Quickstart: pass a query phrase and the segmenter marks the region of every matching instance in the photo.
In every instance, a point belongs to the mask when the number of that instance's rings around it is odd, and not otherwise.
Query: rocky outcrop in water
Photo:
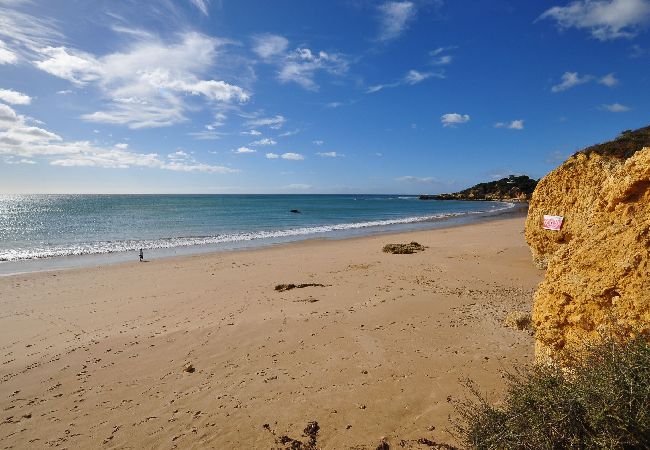
[[[575,154],[539,182],[530,202],[525,234],[535,262],[548,270],[534,298],[533,321],[536,331],[536,355],[543,359],[548,356],[557,358],[563,350],[576,349],[613,326],[619,331],[650,333],[650,127],[632,132],[625,132],[614,141],[588,148]],[[564,222],[560,231],[542,230],[543,214],[564,216]]]

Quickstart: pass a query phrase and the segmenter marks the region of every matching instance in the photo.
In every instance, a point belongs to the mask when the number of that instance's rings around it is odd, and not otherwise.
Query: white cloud
[[[343,155],[336,153],[338,152],[333,151],[331,152],[317,152],[316,154],[321,157],[332,158],[342,157]]]
[[[280,69],[278,75],[279,82],[286,83],[293,82],[308,90],[318,90],[320,86],[313,80],[317,71],[324,71],[332,75],[341,75],[346,73],[349,68],[349,64],[346,58],[339,54],[333,54],[322,51],[317,53],[313,52],[308,48],[299,48],[286,55],[280,63]]]
[[[64,47],[47,47],[39,50],[40,58],[34,64],[40,69],[78,85],[93,84],[100,88],[109,103],[108,110],[82,115],[83,120],[124,125],[134,128],[166,126],[184,121],[188,95],[203,98],[212,103],[243,103],[249,100],[250,94],[240,87],[218,80],[199,78],[211,69],[219,51],[226,45],[226,41],[191,32],[178,35],[176,42],[169,44],[155,39],[137,40],[126,51],[113,53],[100,57]]]
[[[220,138],[228,133],[219,132],[213,129],[200,130],[202,131],[188,133],[188,135],[198,140],[213,140],[222,139]]]
[[[646,0],[580,0],[574,1],[563,7],[557,6],[550,8],[541,15],[538,19],[553,19],[561,29],[574,28],[588,30],[594,38],[604,41],[623,37],[628,38],[635,36],[640,28],[650,21],[650,2]]]
[[[285,185],[285,189],[294,190],[308,190],[312,188],[312,185],[307,184],[295,183],[294,184],[290,184],[286,186]]]
[[[52,75],[65,79],[74,83],[80,85],[99,79],[101,76],[101,69],[100,64],[93,55],[83,52],[62,47],[47,47],[40,50],[40,54],[43,59],[39,61],[34,61],[36,67]]]
[[[270,128],[277,129],[282,127],[287,120],[281,115],[277,115],[273,117],[261,118],[256,118],[248,120],[246,123],[247,126],[256,127],[265,126],[269,126]]]
[[[292,51],[288,51],[289,41],[282,36],[271,34],[262,34],[253,37],[253,51],[266,63],[273,64],[278,67],[277,79],[282,83],[295,83],[308,90],[318,90],[319,86],[314,79],[317,72],[322,71],[332,75],[341,75],[347,73],[349,66],[349,62],[343,55],[336,53],[328,53],[324,51],[315,52],[306,47],[298,47]]]
[[[562,81],[558,84],[551,87],[551,91],[555,93],[565,91],[579,85],[595,81],[608,87],[615,87],[619,82],[612,72],[599,78],[597,78],[592,75],[586,74],[581,76],[576,72],[565,72],[562,76]]]
[[[323,140],[315,140],[311,142],[316,145],[321,146],[325,143],[324,142]]]
[[[240,147],[237,149],[232,151],[237,154],[249,154],[256,153],[257,151],[253,149],[251,149],[247,147]]]
[[[449,46],[447,47],[440,47],[434,50],[429,52],[430,56],[432,57],[431,64],[440,66],[452,64],[450,63],[454,60],[452,56],[445,53],[456,48],[455,46]]]
[[[208,8],[209,2],[209,0],[190,0],[191,3],[200,10],[200,12],[206,16],[210,15],[209,14]]]
[[[432,64],[437,65],[448,65],[452,63],[453,57],[450,55],[443,55],[438,57],[437,57],[432,60]]]
[[[3,160],[5,164],[16,165],[23,164],[30,165],[37,164],[36,161],[29,159],[24,158],[20,159],[15,159],[11,156],[9,156],[4,158],[4,160]]]
[[[386,41],[396,38],[406,30],[410,21],[415,17],[416,12],[416,8],[414,3],[410,1],[394,1],[390,2],[386,2],[378,6],[378,10],[380,14],[380,25],[379,40]]]
[[[611,73],[601,77],[597,82],[606,86],[611,87],[616,86],[619,82],[619,80],[615,77],[613,73]]]
[[[258,136],[262,134],[262,133],[256,130],[252,129],[253,130],[245,131],[241,132],[242,135]]]
[[[284,132],[278,135],[280,137],[287,137],[295,135],[299,133],[301,131],[298,129],[294,129],[296,130],[292,130]]]
[[[0,3],[0,36],[4,38],[5,42],[12,42],[15,48],[10,51],[16,56],[18,55],[22,56],[31,54],[36,49],[46,47],[52,44],[53,41],[62,41],[66,39],[63,35],[57,28],[58,23],[44,14],[36,16],[24,13],[15,8],[5,7],[1,6],[7,3],[6,0]],[[22,3],[32,3],[26,1]]]
[[[410,85],[414,85],[419,83],[429,78],[433,77],[442,79],[446,76],[442,73],[422,72],[415,70],[410,70],[401,80],[391,83],[374,85],[367,88],[366,93],[375,93],[387,88],[393,88],[407,84]]]
[[[263,146],[276,145],[277,143],[276,141],[270,138],[265,138],[258,140],[251,143],[251,145],[258,146]]]
[[[409,84],[416,84],[421,82],[429,78],[433,75],[432,73],[424,72],[420,72],[416,70],[410,70],[405,77],[405,82]]]
[[[305,158],[302,154],[296,153],[288,152],[280,155],[281,159],[292,160],[304,160]]]
[[[577,72],[565,72],[562,76],[562,81],[558,84],[551,87],[551,91],[555,93],[565,91],[569,89],[578,85],[586,83],[592,80],[594,78],[590,75],[585,75],[581,77]]]
[[[0,101],[3,101],[7,103],[19,105],[29,105],[32,99],[29,96],[16,91],[5,89],[0,89]]]
[[[26,117],[16,114],[14,110],[6,105],[0,104],[0,156],[11,158],[31,160],[35,158],[42,158],[48,161],[51,165],[71,167],[84,166],[107,168],[119,168],[142,167],[186,172],[223,173],[234,173],[238,170],[222,166],[205,164],[196,161],[187,154],[182,159],[178,151],[173,157],[161,158],[157,153],[140,153],[129,150],[127,144],[118,144],[113,147],[105,147],[96,145],[88,141],[66,141],[60,136],[47,130],[29,125]]]
[[[71,90],[62,90],[55,92],[60,95],[68,95],[73,93],[73,91]]]
[[[287,50],[289,43],[287,39],[282,36],[271,34],[262,34],[254,37],[253,40],[253,51],[262,58],[267,59],[282,54]]]
[[[524,128],[524,120],[514,120],[510,122],[497,122],[494,126],[497,128],[504,128],[516,130],[523,130]]]
[[[441,116],[441,121],[444,127],[453,127],[457,125],[466,123],[470,121],[470,116],[466,114],[462,115],[457,113],[448,113]]]
[[[18,59],[17,55],[12,51],[8,49],[2,40],[0,40],[0,65],[5,64],[15,64]]]
[[[265,155],[267,159],[277,159],[281,156],[275,153],[266,153],[266,155]]]
[[[622,104],[618,103],[614,103],[612,104],[602,104],[600,107],[601,110],[618,113],[622,112],[626,112],[630,110],[631,108]]]
[[[403,176],[395,178],[396,181],[413,184],[435,184],[440,182],[433,177],[425,177],[407,176]]]

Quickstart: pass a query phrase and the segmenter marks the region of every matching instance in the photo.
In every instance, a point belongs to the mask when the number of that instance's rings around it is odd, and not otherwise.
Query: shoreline
[[[422,438],[453,443],[446,431],[454,403],[468,394],[458,380],[470,377],[490,396],[498,395],[505,383],[499,371],[528,365],[533,359],[533,338],[528,333],[507,328],[501,323],[509,311],[531,309],[533,292],[543,273],[533,267],[523,236],[524,217],[513,217],[454,227],[341,240],[316,239],[247,251],[215,253],[50,272],[40,272],[0,278],[0,349],[0,404],[6,419],[0,430],[0,444],[16,447],[59,445],[70,447],[159,447],[271,448],[274,438],[262,425],[267,424],[278,433],[298,438],[309,420],[320,423],[319,446],[324,449],[375,448],[383,435],[396,447],[400,439],[415,440]],[[415,240],[428,248],[411,256],[382,253],[383,244]],[[275,291],[276,284],[309,284],[284,292]]]
[[[150,257],[157,260],[225,252],[233,252],[246,251],[279,246],[314,240],[342,240],[362,238],[367,236],[399,234],[413,231],[430,230],[460,227],[485,221],[500,220],[504,218],[525,216],[527,209],[527,203],[517,202],[500,202],[513,204],[510,208],[493,212],[463,215],[458,217],[448,217],[431,221],[397,225],[372,227],[344,232],[333,232],[300,236],[293,236],[287,239],[241,241],[221,244],[200,244],[189,246],[158,249],[145,249],[145,258]],[[136,250],[105,253],[61,256],[5,261],[0,261],[0,278],[16,275],[103,266],[127,263],[137,258]]]

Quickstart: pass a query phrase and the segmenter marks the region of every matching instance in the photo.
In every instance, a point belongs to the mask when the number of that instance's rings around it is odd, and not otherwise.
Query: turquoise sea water
[[[315,237],[338,237],[429,226],[453,218],[474,217],[509,209],[512,205],[495,202],[422,201],[413,196],[383,195],[8,195],[0,197],[0,261],[4,262],[83,255],[114,254],[144,248],[148,254],[158,254],[165,249],[213,249],[263,245]],[[290,213],[295,208],[301,213]]]

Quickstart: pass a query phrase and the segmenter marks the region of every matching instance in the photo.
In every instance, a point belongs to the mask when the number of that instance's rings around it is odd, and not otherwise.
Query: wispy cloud
[[[441,116],[441,122],[443,125],[443,127],[454,127],[460,124],[466,123],[470,121],[470,116],[466,114],[448,113]]]
[[[302,154],[290,152],[286,152],[288,153],[279,154],[275,153],[266,153],[266,158],[269,159],[273,159],[298,160],[304,160],[305,158]]]
[[[138,167],[186,172],[220,173],[222,174],[239,172],[238,170],[224,166],[214,165],[198,162],[190,155],[184,152],[176,152],[163,157],[155,153],[141,153],[130,150],[127,144],[121,143],[112,147],[108,146],[97,145],[88,141],[67,141],[57,134],[43,128],[32,126],[26,117],[17,113],[7,105],[0,104],[0,155],[13,159],[44,159],[51,165],[69,167],[93,167],[119,169]]]
[[[209,8],[208,10],[209,4],[209,0],[190,0],[191,3],[200,10],[200,12],[206,16],[210,15],[209,14]]]
[[[288,47],[289,41],[283,36],[271,34],[263,34],[254,36],[253,41],[253,51],[259,56],[264,59],[267,59],[279,55],[284,54]]]
[[[8,49],[2,40],[0,40],[0,65],[5,64],[15,64],[18,60],[18,56],[12,51]]]
[[[233,153],[240,154],[249,154],[256,153],[257,151],[253,149],[246,147],[240,147],[235,150],[233,150]]]
[[[436,178],[432,177],[427,177],[407,176],[403,176],[395,178],[396,181],[405,183],[414,184],[436,184],[441,183]]]
[[[31,102],[31,97],[22,93],[13,90],[5,89],[0,89],[0,101],[7,103],[18,105],[29,105]]]
[[[341,157],[345,156],[334,151],[330,151],[332,152],[317,152],[316,155],[317,155],[324,158],[334,158]]]
[[[432,58],[431,64],[439,66],[442,66],[451,64],[453,60],[453,56],[446,53],[453,49],[457,48],[453,46],[448,46],[446,47],[440,47],[434,50],[429,53]]]
[[[281,159],[292,160],[304,160],[305,158],[302,154],[290,152],[288,152],[280,155]]]
[[[521,120],[515,120],[508,122],[498,122],[493,126],[496,128],[503,128],[515,130],[523,130],[524,128],[524,120],[519,119]]]
[[[251,143],[251,145],[256,146],[267,146],[276,145],[277,143],[276,141],[270,138],[265,138],[258,140]]]
[[[311,142],[316,145],[321,146],[325,143],[324,142],[323,140],[315,140]]]
[[[347,73],[349,66],[349,60],[342,54],[322,51],[314,51],[307,47],[302,46],[288,52],[289,40],[282,36],[273,34],[262,34],[254,37],[252,49],[265,63],[272,64],[278,68],[277,79],[282,83],[295,83],[308,90],[318,91],[319,86],[315,79],[317,72],[322,72],[332,75],[339,76]]]
[[[300,183],[294,183],[286,186],[283,188],[290,190],[308,190],[312,188],[312,185]]]
[[[293,82],[308,90],[318,90],[319,86],[314,79],[317,71],[323,71],[332,75],[343,75],[348,71],[349,63],[343,55],[339,54],[328,53],[324,51],[314,52],[308,48],[298,48],[293,52],[288,54],[280,64],[280,69],[278,75],[278,79],[283,83]]]
[[[123,125],[127,125],[131,128],[142,128],[166,126],[184,121],[188,97],[201,97],[211,104],[243,103],[249,100],[250,94],[242,88],[219,80],[199,78],[212,66],[219,49],[227,42],[201,34],[190,32],[178,36],[178,41],[170,45],[157,40],[138,41],[125,51],[112,53],[101,57],[65,47],[47,47],[40,50],[40,58],[34,62],[39,69],[80,86],[92,84],[98,87],[108,100],[108,109],[82,115],[83,120]]]
[[[295,135],[299,133],[300,133],[300,129],[296,129],[294,130],[290,130],[282,133],[277,136],[281,137],[287,137]]]
[[[256,130],[252,129],[253,130],[244,131],[239,134],[245,135],[256,136],[258,136],[262,134],[262,133]]]
[[[588,30],[594,38],[602,41],[620,38],[630,38],[635,36],[640,28],[647,24],[650,20],[650,2],[646,0],[580,0],[572,2],[565,6],[555,6],[545,11],[538,19],[553,19],[560,29],[576,28]]]
[[[565,72],[561,78],[562,81],[558,84],[551,87],[551,91],[555,93],[565,91],[573,87],[589,82],[594,78],[590,75],[581,76],[576,72]]]
[[[416,15],[416,5],[410,1],[389,1],[378,6],[380,25],[379,35],[378,37],[380,41],[386,41],[394,39],[401,35],[408,27],[409,23]]]
[[[613,103],[611,104],[602,104],[599,109],[610,112],[618,113],[630,111],[631,108],[622,104],[618,103]]]
[[[619,84],[619,80],[615,77],[613,73],[611,73],[601,77],[598,81],[598,83],[606,86],[611,87],[615,86]]]
[[[445,74],[433,72],[423,72],[415,70],[410,70],[398,81],[391,83],[374,85],[367,88],[366,93],[375,93],[388,88],[393,88],[405,85],[413,85],[418,84],[432,77],[443,79]]]
[[[560,83],[551,87],[551,91],[555,93],[568,90],[576,86],[595,81],[598,83],[608,87],[613,87],[619,84],[620,80],[615,77],[613,72],[599,78],[592,75],[586,74],[581,76],[576,72],[566,72],[562,75]]]
[[[273,129],[278,129],[282,127],[286,121],[285,117],[281,115],[275,115],[277,116],[269,117],[255,118],[249,119],[246,123],[247,126],[254,127],[258,127],[267,126]]]

